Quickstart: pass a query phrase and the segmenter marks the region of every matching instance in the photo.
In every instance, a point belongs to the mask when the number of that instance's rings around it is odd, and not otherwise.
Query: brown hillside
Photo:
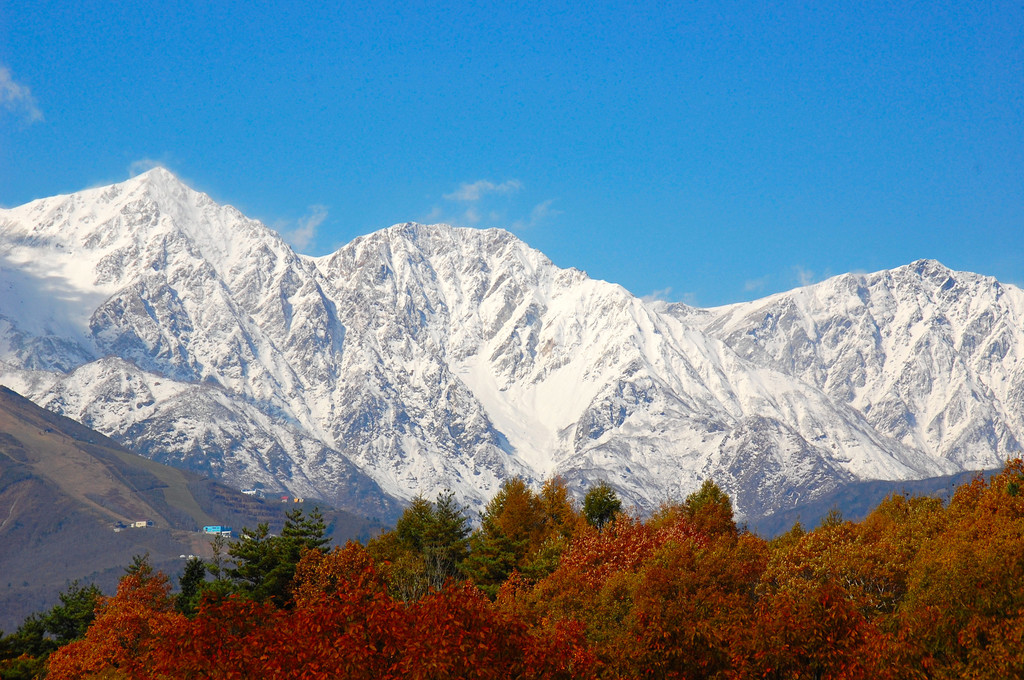
[[[285,511],[293,506],[251,497],[191,473],[161,465],[123,449],[117,443],[73,421],[40,408],[9,389],[0,386],[0,630],[12,632],[27,614],[53,606],[58,592],[73,578],[95,583],[110,593],[134,555],[148,552],[154,565],[172,575],[183,567],[182,555],[209,555],[210,538],[198,532],[204,524],[223,524],[239,529],[267,522],[274,531],[283,524]],[[373,521],[321,506],[335,542],[368,536],[379,528]],[[115,530],[116,526],[144,520],[152,521],[152,527]]]

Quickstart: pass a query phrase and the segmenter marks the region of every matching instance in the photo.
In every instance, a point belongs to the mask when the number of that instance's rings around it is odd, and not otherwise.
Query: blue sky
[[[301,252],[325,254],[363,233],[408,220],[508,228],[562,266],[574,266],[636,293],[708,306],[750,299],[848,271],[873,271],[924,258],[1024,284],[1024,4],[1017,2],[863,2],[537,3],[276,3],[256,2],[71,3],[39,1],[0,8],[0,205],[11,207],[36,198],[118,181],[158,162],[208,194],[288,234]]]

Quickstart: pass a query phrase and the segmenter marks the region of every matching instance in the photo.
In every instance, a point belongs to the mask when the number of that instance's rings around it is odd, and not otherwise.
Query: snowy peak
[[[290,252],[277,235],[258,222],[246,218],[231,206],[219,206],[206,195],[191,189],[162,167],[154,169],[122,183],[69,195],[40,200],[1,213],[8,257],[25,262],[31,257],[43,257],[48,261],[57,261],[68,274],[73,268],[79,276],[71,277],[82,288],[98,287],[143,271],[164,269],[175,255],[184,255],[202,261],[222,272],[230,270],[259,241],[281,253]]]
[[[921,260],[896,269],[864,275],[843,275],[806,288],[723,309],[703,327],[750,361],[772,367],[821,388],[835,400],[858,409],[878,431],[910,447],[967,468],[997,467],[1005,457],[1020,453],[1021,420],[1018,406],[1024,385],[1021,366],[1024,359],[1024,292],[988,277],[951,270],[932,260]]]

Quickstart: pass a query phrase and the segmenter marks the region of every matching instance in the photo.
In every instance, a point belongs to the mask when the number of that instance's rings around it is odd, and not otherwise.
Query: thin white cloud
[[[42,121],[44,117],[28,87],[14,80],[9,69],[5,66],[0,65],[0,107],[15,115],[20,117],[28,124]]]
[[[549,199],[534,206],[527,220],[517,220],[512,223],[512,230],[519,231],[532,228],[537,226],[549,218],[562,214],[563,211],[557,210],[551,207],[555,199]]]
[[[426,216],[426,220],[433,222],[441,221],[456,225],[478,227],[502,227],[515,231],[531,228],[562,212],[553,208],[554,198],[534,205],[527,215],[523,215],[523,197],[517,195],[524,187],[518,179],[508,179],[498,184],[482,178],[474,182],[462,182],[454,192],[443,194],[444,204],[434,205]]]
[[[661,302],[671,302],[672,287],[667,287],[663,289],[653,291],[650,293],[641,297],[641,300],[646,303]]]
[[[813,284],[816,280],[814,272],[799,265],[793,267],[794,273],[800,286],[807,286]]]
[[[548,199],[535,206],[531,211],[529,224],[532,226],[537,224],[550,217],[562,214],[562,211],[554,209],[551,207],[555,199]]]
[[[130,177],[135,177],[148,171],[158,167],[165,167],[165,164],[160,161],[149,158],[143,158],[134,161],[130,164],[128,169]]]
[[[698,307],[696,293],[692,292],[685,292],[681,294],[674,294],[673,287],[666,287],[666,288],[654,291],[641,297],[641,301],[654,306],[659,309],[666,307],[669,303],[681,302],[690,306]]]
[[[761,290],[765,288],[769,281],[769,276],[766,275],[759,278],[746,280],[744,284],[744,291],[751,292]]]
[[[282,238],[297,251],[305,251],[314,241],[317,229],[326,219],[328,215],[328,207],[321,205],[312,205],[309,209],[311,214],[298,220],[298,226],[294,229],[281,232]]]
[[[485,196],[491,194],[509,195],[517,192],[523,187],[518,180],[512,179],[497,184],[487,180],[480,180],[470,183],[462,183],[457,190],[443,196],[444,200],[462,202],[475,202],[480,200]]]

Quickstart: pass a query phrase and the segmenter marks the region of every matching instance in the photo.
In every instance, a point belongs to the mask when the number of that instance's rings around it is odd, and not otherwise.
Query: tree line
[[[393,529],[367,542],[327,550],[321,518],[294,514],[280,537],[248,530],[220,556],[188,567],[174,590],[166,577],[140,563],[129,569],[113,597],[96,596],[93,618],[61,640],[51,631],[43,670],[51,678],[471,678],[1024,678],[1024,462],[1015,459],[989,481],[979,478],[959,488],[947,504],[932,498],[891,495],[860,522],[848,522],[834,511],[813,531],[799,526],[770,541],[737,527],[729,498],[710,480],[680,503],[667,504],[647,519],[629,515],[608,486],[597,486],[578,504],[558,478],[535,491],[519,479],[508,480],[485,508],[475,531],[451,492],[414,500]],[[10,657],[0,665],[4,678],[14,666]]]

